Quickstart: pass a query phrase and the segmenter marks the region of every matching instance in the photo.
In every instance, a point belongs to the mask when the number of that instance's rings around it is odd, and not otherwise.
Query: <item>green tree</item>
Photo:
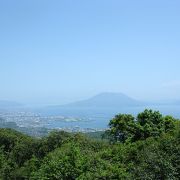
[[[175,128],[175,120],[173,117],[169,116],[165,116],[165,117],[157,111],[147,110],[147,109],[143,112],[138,114],[136,120],[132,115],[126,114],[121,114],[117,115],[110,121],[109,126],[109,130],[105,132],[107,133],[105,134],[109,135],[111,141],[119,142],[123,142],[129,141],[134,142],[132,141],[144,140],[149,137],[159,137],[161,134],[173,131]]]
[[[45,157],[39,170],[35,172],[32,173],[32,179],[52,179],[56,180],[62,179],[73,180],[77,178],[82,172],[83,163],[85,162],[84,159],[83,155],[82,155],[78,146],[74,145],[74,143],[69,143],[60,148],[58,148],[53,152],[49,154]]]
[[[128,139],[132,138],[133,134],[134,136],[135,120],[134,122],[135,118],[132,115],[128,114],[118,114],[120,115],[116,115],[115,118],[112,119],[109,124],[110,130],[109,130],[105,133],[109,134],[112,140],[118,142],[124,142]]]

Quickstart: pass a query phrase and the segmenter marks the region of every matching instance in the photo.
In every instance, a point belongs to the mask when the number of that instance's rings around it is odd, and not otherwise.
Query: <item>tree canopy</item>
[[[147,109],[143,112],[138,114],[136,118],[129,114],[120,114],[115,116],[109,123],[109,129],[106,133],[108,134],[110,138],[116,142],[121,142],[130,141],[132,142],[140,140],[144,140],[150,137],[158,137],[165,133],[171,132],[175,129],[175,125],[176,119],[170,116],[164,116],[158,111],[157,111],[147,110]]]

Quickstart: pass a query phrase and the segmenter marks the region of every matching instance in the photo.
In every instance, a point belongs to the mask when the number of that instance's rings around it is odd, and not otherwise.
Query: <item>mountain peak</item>
[[[140,102],[122,93],[114,93],[108,92],[104,92],[99,94],[98,94],[86,100],[80,101],[66,105],[67,108],[67,106],[74,107],[106,107],[113,108],[111,107],[116,107],[131,106],[135,106],[140,104]]]

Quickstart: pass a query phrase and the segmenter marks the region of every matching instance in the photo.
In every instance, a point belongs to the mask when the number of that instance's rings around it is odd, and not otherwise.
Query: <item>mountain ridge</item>
[[[83,100],[71,103],[65,104],[66,105],[62,105],[50,106],[53,107],[65,108],[82,107],[98,107],[96,108],[105,107],[114,107],[131,106],[135,106],[144,105],[145,103],[141,101],[139,101],[128,96],[122,93],[114,93],[108,92],[105,92],[98,94],[88,99]]]

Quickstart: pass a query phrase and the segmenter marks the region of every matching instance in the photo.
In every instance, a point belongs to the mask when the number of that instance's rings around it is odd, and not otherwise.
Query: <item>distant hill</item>
[[[68,104],[60,106],[52,106],[50,107],[61,108],[118,108],[123,107],[138,106],[146,104],[142,102],[134,99],[124,94],[120,93],[102,93],[86,100],[84,100]]]
[[[19,103],[12,101],[0,100],[0,109],[14,109],[23,107],[24,106],[20,103]]]

